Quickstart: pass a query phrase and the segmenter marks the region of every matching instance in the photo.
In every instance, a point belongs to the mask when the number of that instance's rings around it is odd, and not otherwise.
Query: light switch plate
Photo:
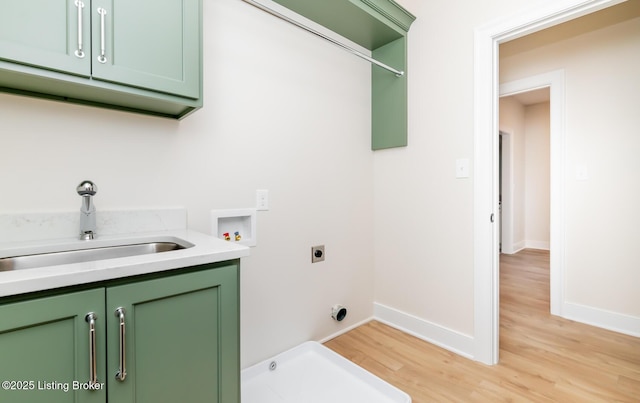
[[[462,158],[456,160],[456,178],[467,178],[470,176],[469,169],[469,165],[470,163],[468,158]]]
[[[269,210],[269,195],[268,190],[261,189],[263,190],[256,190],[256,209],[260,211],[264,211]]]
[[[582,164],[576,166],[576,180],[581,181],[585,181],[589,180],[589,178],[588,169],[586,165]]]

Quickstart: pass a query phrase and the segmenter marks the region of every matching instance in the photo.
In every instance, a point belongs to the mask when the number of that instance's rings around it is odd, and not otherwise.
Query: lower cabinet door
[[[106,288],[107,306],[108,395],[111,402],[156,403],[160,402],[201,403],[205,402],[240,403],[238,266],[232,264],[212,269]]]
[[[28,301],[0,304],[0,402],[24,403],[106,403],[105,355],[104,324],[104,288],[77,292],[62,295],[38,298]],[[89,384],[91,373],[95,369],[98,383],[94,385]],[[96,315],[93,327],[86,319],[86,315],[92,312]]]

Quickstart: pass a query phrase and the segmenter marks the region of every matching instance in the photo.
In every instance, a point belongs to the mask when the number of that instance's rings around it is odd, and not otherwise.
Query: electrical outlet
[[[269,210],[268,190],[256,190],[256,209],[262,211]]]
[[[318,246],[313,246],[311,249],[311,261],[312,263],[321,262],[325,260],[325,252],[324,245],[320,245]]]

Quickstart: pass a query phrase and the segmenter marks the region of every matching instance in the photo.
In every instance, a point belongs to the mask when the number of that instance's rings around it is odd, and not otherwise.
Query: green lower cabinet
[[[98,319],[95,324],[97,335],[104,334],[104,289],[97,289],[7,304],[0,306],[0,402],[24,403],[97,403],[106,401],[106,389],[92,390],[85,389],[90,379],[90,327],[85,318],[89,312],[97,313]],[[97,337],[96,359],[98,375],[105,372],[105,345],[101,337]],[[98,382],[104,382],[105,378],[99,378]]]
[[[202,402],[239,403],[239,333],[238,272],[236,266],[227,266],[216,269],[107,288],[108,353],[108,390],[109,400],[115,402],[155,403],[160,402]],[[124,380],[115,376],[120,371],[120,319],[117,313],[119,308],[124,308],[126,372]]]
[[[4,381],[0,390],[0,402],[94,403],[105,402],[124,403],[189,402],[240,403],[239,308],[239,265],[233,261],[222,264],[203,266],[201,270],[122,284],[106,286],[94,289],[0,305],[0,381]],[[95,313],[95,366],[98,384],[93,390],[87,390],[91,367],[90,325],[85,318],[89,312]]]

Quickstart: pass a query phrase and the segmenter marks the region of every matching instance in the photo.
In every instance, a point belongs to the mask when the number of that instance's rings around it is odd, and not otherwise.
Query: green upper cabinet
[[[176,118],[181,118],[202,106],[202,0],[164,0],[160,2],[149,0],[31,0],[4,3],[0,15],[0,91]]]
[[[373,150],[407,146],[407,33],[415,17],[392,0],[274,0],[274,1],[307,18],[372,51],[372,57],[397,70],[405,72],[399,77],[372,64],[372,138],[371,145]]]
[[[91,70],[91,56],[89,39],[90,31],[90,24],[88,19],[91,8],[76,0],[53,1],[49,0],[30,0],[24,1],[4,2],[0,14],[0,59],[89,77]]]
[[[200,12],[199,0],[135,0],[92,0],[92,74],[93,78],[174,94],[196,99],[200,97],[200,27],[198,23]]]

